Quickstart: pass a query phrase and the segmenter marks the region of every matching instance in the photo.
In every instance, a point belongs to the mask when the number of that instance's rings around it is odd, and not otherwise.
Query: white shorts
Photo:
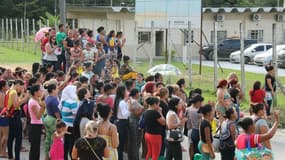
[[[188,129],[188,141],[189,145],[193,143],[192,138],[191,140],[192,129]]]

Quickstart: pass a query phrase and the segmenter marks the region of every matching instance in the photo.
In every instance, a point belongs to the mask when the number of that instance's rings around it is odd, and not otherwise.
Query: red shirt
[[[113,109],[114,104],[113,99],[109,96],[102,95],[100,96],[96,99],[96,103],[100,103],[99,102],[107,104]]]
[[[249,93],[251,102],[256,103],[264,103],[265,95],[265,91],[261,89],[257,90],[255,90],[254,93],[253,97],[252,95],[253,91],[252,89]]]
[[[245,133],[241,134],[237,137],[236,142],[236,148],[240,150],[245,149],[247,148],[248,138],[250,142],[250,147],[252,148],[256,148],[257,146],[260,142],[260,135],[258,134],[250,134],[252,135],[244,134]]]
[[[41,51],[44,52],[45,52],[45,45],[48,43],[49,39],[50,38],[43,38],[41,41]]]

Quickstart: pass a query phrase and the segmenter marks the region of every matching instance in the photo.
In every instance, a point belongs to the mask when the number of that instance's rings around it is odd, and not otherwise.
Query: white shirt
[[[128,109],[128,105],[126,101],[125,100],[121,100],[119,104],[118,109],[117,118],[120,119],[128,119],[130,114],[129,110]]]

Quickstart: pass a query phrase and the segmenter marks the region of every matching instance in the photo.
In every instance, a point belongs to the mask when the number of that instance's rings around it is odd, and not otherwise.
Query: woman
[[[128,56],[124,56],[123,59],[124,64],[120,67],[119,73],[122,79],[123,80],[125,81],[129,79],[136,79],[137,75],[137,72],[134,71],[129,64],[130,62],[130,57]]]
[[[86,136],[85,127],[88,121],[93,120],[94,110],[94,102],[93,102],[89,100],[91,96],[90,97],[90,92],[85,88],[80,88],[78,91],[77,95],[79,100],[80,101],[78,110],[73,123],[74,131],[74,138],[76,139],[82,137]]]
[[[15,152],[15,160],[20,160],[20,151],[22,143],[22,133],[21,135],[23,128],[21,118],[20,110],[21,110],[20,106],[27,102],[29,98],[29,94],[25,92],[24,91],[24,82],[20,80],[14,80],[13,83],[12,87],[8,90],[6,94],[8,102],[7,108],[5,109],[9,110],[6,112],[9,120],[9,133],[7,146],[8,150],[8,155],[9,159],[13,159],[13,153],[14,139],[15,141],[15,148],[14,146]]]
[[[266,152],[260,151],[256,151],[258,148],[263,148],[261,147],[260,147],[260,143],[263,143],[271,139],[275,134],[277,130],[279,123],[279,116],[277,112],[274,112],[274,117],[275,121],[271,129],[270,129],[264,134],[255,134],[255,124],[252,118],[244,118],[241,122],[240,120],[239,124],[242,128],[245,131],[237,137],[236,142],[236,154],[237,160],[243,160],[247,158],[245,155],[247,155],[248,149],[246,148],[250,147],[252,152],[255,151],[257,152],[254,153],[262,154],[268,152],[270,153],[271,152],[265,149]],[[272,160],[272,156],[269,154],[266,155],[271,157]],[[263,156],[267,156],[265,155],[260,155]]]
[[[83,55],[82,50],[80,46],[80,42],[79,40],[75,40],[73,46],[70,50],[71,57],[70,55],[71,63],[72,63],[77,60],[82,61],[83,59]]]
[[[148,159],[152,158],[152,160],[158,160],[160,153],[162,142],[162,137],[161,135],[163,131],[163,127],[166,123],[165,119],[162,114],[161,110],[159,106],[159,99],[151,96],[146,99],[146,103],[147,103],[149,107],[147,111],[145,112],[144,113],[145,135],[145,139],[147,146],[147,152],[146,159]]]
[[[187,102],[187,95],[185,91],[186,85],[185,79],[183,78],[182,78],[178,80],[176,84],[179,86],[180,90],[181,96],[180,96],[184,102]]]
[[[70,84],[63,89],[60,102],[59,104],[59,108],[61,112],[62,116],[62,121],[65,122],[68,127],[67,130],[69,133],[73,133],[73,123],[75,119],[76,113],[77,115],[78,105],[78,98],[76,94],[78,86],[71,84]],[[64,139],[64,153],[65,159],[68,159],[68,155],[71,155],[73,144],[74,146],[74,135],[72,134],[65,134]]]
[[[115,122],[118,129],[119,137],[118,158],[119,160],[123,160],[123,156],[124,146],[127,145],[126,142],[128,134],[128,120],[130,113],[128,109],[128,103],[127,105],[128,98],[127,91],[125,86],[119,86],[117,89],[115,101],[114,106],[114,115],[115,115],[117,120]]]
[[[160,99],[160,101],[159,105],[162,111],[163,118],[164,116],[165,118],[169,109],[168,105],[168,101],[169,93],[167,88],[163,87],[164,88],[159,89],[158,95]],[[162,137],[162,145],[160,154],[160,158],[165,156],[166,142],[166,126],[163,126]]]
[[[9,130],[9,125],[8,118],[3,114],[0,115],[0,158],[8,158],[8,156],[6,152],[7,143]],[[4,80],[0,80],[0,113],[1,113],[5,106],[5,95],[7,90],[9,89],[8,86],[7,82]]]
[[[105,84],[103,87],[103,94],[99,95],[96,100],[97,105],[99,103],[103,103],[108,104],[111,108],[112,110],[114,107],[114,101],[112,97],[111,96],[113,88],[111,84]]]
[[[183,102],[181,99],[177,98],[171,98],[169,101],[168,106],[169,104],[169,110],[166,117],[166,122],[168,130],[167,139],[167,144],[166,159],[168,160],[172,160],[173,158],[176,160],[182,160],[182,153],[181,142],[183,137],[182,132],[182,130],[187,120],[188,119],[184,117],[184,118],[180,120],[178,116],[178,111],[183,109]],[[181,137],[179,139],[181,138],[181,140],[177,140],[172,137],[171,134],[174,130],[179,130],[181,135]]]
[[[266,66],[265,67],[265,68],[267,72],[267,74],[265,76],[265,85],[266,97],[267,105],[268,105],[266,109],[266,112],[267,116],[270,116],[271,107],[273,102],[274,97],[276,90],[276,86],[275,82],[276,83],[274,67],[272,65],[268,65]]]
[[[68,35],[66,39],[64,39],[63,44],[64,48],[65,48],[66,64],[66,69],[64,70],[68,71],[68,70],[71,65],[71,61],[70,57],[71,55],[70,50],[73,46],[74,42],[74,32],[73,30],[69,30],[68,33]]]
[[[192,96],[190,100],[191,106],[186,109],[186,113],[185,114],[188,119],[187,121],[188,135],[189,147],[189,151],[190,159],[192,159],[194,158],[194,154],[199,153],[198,149],[198,145],[200,138],[199,130],[199,126],[202,120],[202,115],[199,113],[198,112],[199,108],[201,107],[204,100],[204,98],[199,94],[195,94],[197,95]]]
[[[58,90],[56,84],[49,84],[46,86],[44,86],[48,93],[48,95],[45,100],[47,112],[47,115],[44,120],[44,124],[46,131],[45,147],[46,159],[48,159],[49,155],[50,147],[52,143],[52,136],[55,130],[56,122],[60,121],[61,119],[60,112],[58,108],[59,101],[58,96]]]
[[[32,96],[28,103],[28,109],[31,121],[31,128],[29,138],[31,144],[30,148],[29,157],[30,160],[36,160],[40,159],[40,148],[42,129],[43,126],[42,117],[45,111],[45,103],[41,101],[42,93],[40,86],[41,85],[35,85],[31,87],[30,92]]]
[[[117,128],[115,125],[110,122],[110,119],[112,115],[112,110],[110,106],[108,104],[98,103],[97,106],[97,110],[99,114],[102,119],[99,121],[98,128],[98,135],[103,138],[104,138],[107,144],[107,147],[109,151],[109,156],[108,160],[117,160],[118,158],[117,148],[119,144],[119,142]]]
[[[144,110],[144,107],[138,102],[140,97],[140,93],[139,93],[138,89],[135,88],[131,90],[129,94],[130,99],[128,103],[128,107],[130,112],[129,123],[128,143],[128,159],[137,160],[139,160],[139,151],[141,143],[141,131],[138,126],[140,117]]]
[[[203,120],[201,121],[200,128],[200,136],[201,138],[198,145],[199,152],[201,153],[201,160],[206,160],[215,159],[215,155],[214,150],[212,146],[213,140],[212,131],[211,122],[213,119],[213,108],[211,105],[207,104],[199,108],[198,113],[201,113],[203,116]]]
[[[92,160],[103,160],[103,157],[107,158],[109,157],[109,153],[106,142],[104,139],[98,136],[98,127],[97,122],[93,121],[89,121],[86,125],[86,136],[82,138],[81,138],[76,141],[72,151],[72,159]]]
[[[264,117],[266,116],[264,104],[260,103],[258,104],[252,104],[252,110],[254,115],[252,117],[255,123],[255,134],[266,134],[268,132],[269,128],[269,126],[265,118]],[[261,144],[264,146],[268,149],[272,149],[271,146],[270,140],[268,140]]]
[[[124,37],[123,36],[123,32],[117,32],[116,38],[115,42],[116,40],[115,44],[117,48],[117,58],[120,62],[122,58],[123,53],[122,55],[122,49],[124,46],[126,42],[126,38]]]
[[[88,43],[91,44],[91,48],[93,48],[94,47],[96,43],[94,39],[93,38],[93,31],[92,30],[88,30],[87,33],[87,45]]]
[[[237,134],[236,127],[236,122],[235,122],[238,116],[237,117],[237,113],[233,107],[230,108],[225,111],[225,116],[226,120],[222,123],[220,135],[220,148],[219,148],[221,155],[221,159],[224,160],[234,160],[235,156],[235,146],[234,142],[236,138]]]
[[[104,50],[103,48],[103,44],[101,43],[97,43],[96,48],[97,46],[97,51],[95,53],[95,61],[96,65],[94,69],[94,73],[98,75],[101,75],[101,72],[103,69],[104,68],[106,59],[108,56]]]
[[[45,49],[46,52],[44,56],[45,63],[44,65],[48,64],[52,64],[55,72],[56,71],[60,68],[59,67],[57,64],[58,60],[56,53],[56,50],[60,49],[57,46],[56,41],[56,37],[54,36],[50,36],[49,42],[47,44],[46,42]]]
[[[217,88],[217,94],[216,92],[217,98],[217,102],[215,108],[216,106],[216,112],[219,119],[220,117],[220,122],[224,121],[223,120],[223,117],[225,114],[226,109],[232,104],[231,97],[227,90],[227,86],[228,84],[226,80],[223,80],[219,81]]]
[[[136,83],[136,88],[140,91],[138,92],[142,92],[142,88],[145,84],[144,77],[143,73],[139,73],[137,74]]]
[[[261,88],[261,82],[259,81],[255,81],[253,85],[253,89],[249,91],[250,101],[250,103],[255,104],[260,104],[258,103],[265,104],[265,94],[266,94],[264,90],[262,89]],[[252,107],[250,107],[250,112],[252,115]]]
[[[98,35],[96,37],[96,42],[99,43],[99,41],[102,45],[102,47],[105,53],[108,53],[108,47],[109,45],[107,41],[106,40],[106,32],[103,26],[101,26],[97,29]]]
[[[107,37],[107,41],[109,45],[109,49],[110,53],[115,53],[115,31],[113,30],[111,30],[108,35]]]

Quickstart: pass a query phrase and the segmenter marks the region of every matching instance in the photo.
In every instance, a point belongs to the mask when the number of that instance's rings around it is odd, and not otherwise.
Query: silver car
[[[250,62],[253,62],[254,57],[259,54],[261,54],[265,52],[269,49],[272,48],[272,44],[268,43],[256,43],[258,44],[253,44],[248,47],[244,50],[244,60],[246,64]],[[230,55],[230,62],[235,63],[240,63],[241,59],[240,55],[241,53],[239,49],[238,51],[232,52]]]
[[[272,58],[273,50],[272,48],[270,49],[266,52],[255,56],[254,58],[254,62],[255,64],[260,66],[264,66],[268,64],[271,64],[272,62]],[[278,57],[279,55],[279,54],[283,53],[283,52],[285,49],[285,45],[277,45],[276,48],[276,52]]]

